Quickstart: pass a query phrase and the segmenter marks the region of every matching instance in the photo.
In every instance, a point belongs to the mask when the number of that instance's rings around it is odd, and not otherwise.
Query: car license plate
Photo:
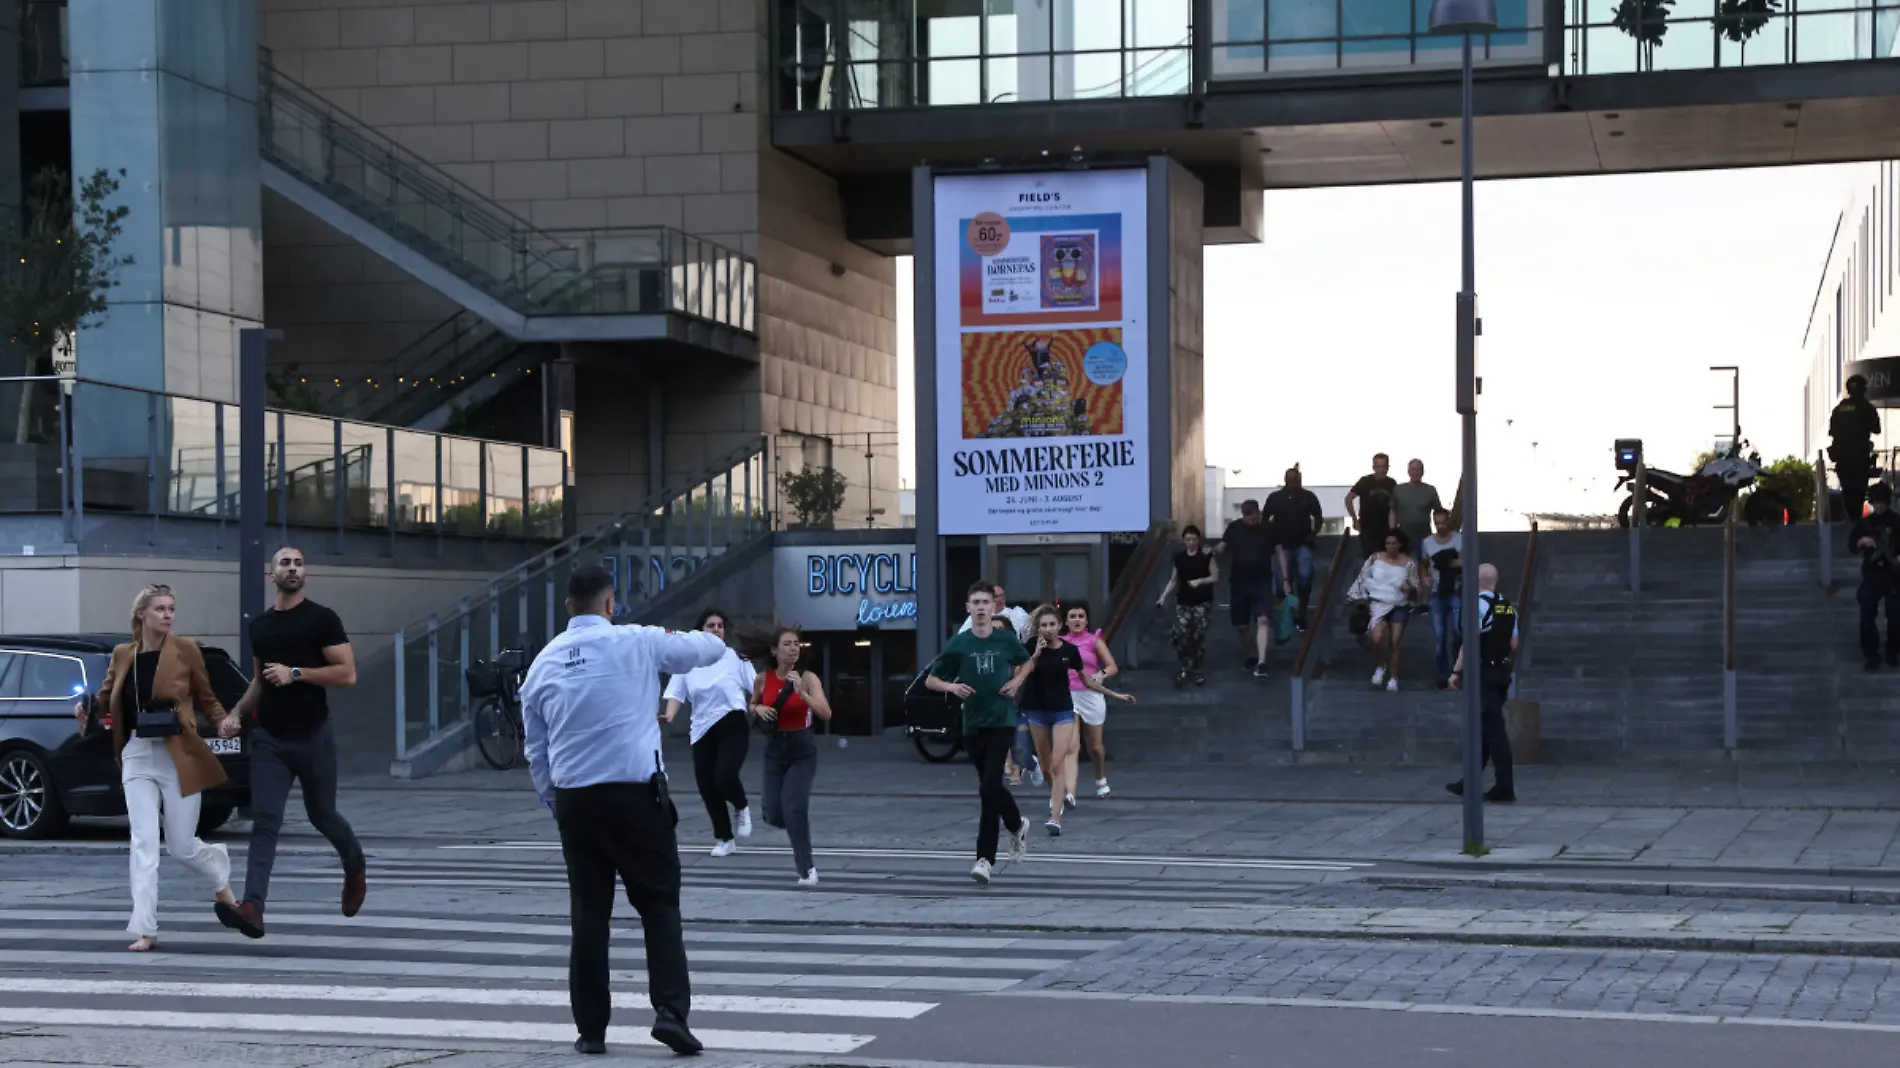
[[[242,753],[242,744],[241,739],[211,738],[206,741],[212,752],[218,755],[237,755]]]

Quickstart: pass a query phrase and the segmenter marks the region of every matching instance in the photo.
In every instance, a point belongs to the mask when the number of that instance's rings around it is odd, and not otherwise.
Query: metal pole
[[[396,756],[399,760],[407,757],[406,701],[406,652],[404,631],[398,628],[393,635],[395,690],[395,704]],[[248,646],[248,635],[242,640]]]
[[[239,550],[239,665],[249,673],[254,660],[250,634],[252,622],[264,612],[264,590],[258,579],[267,570],[265,540],[267,502],[266,465],[266,397],[265,372],[268,341],[283,338],[280,330],[244,329],[240,333],[239,401],[240,405]],[[403,740],[400,669],[398,673],[398,743],[400,752]],[[400,665],[401,635],[397,637],[398,660]]]
[[[79,540],[75,519],[73,487],[74,454],[69,445],[71,421],[71,381],[63,381],[56,386],[59,405],[59,442],[64,455],[60,462],[62,523],[64,540],[76,548]]]
[[[1634,493],[1629,534],[1629,584],[1631,593],[1638,593],[1641,589],[1641,532],[1646,524],[1646,461],[1639,451],[1634,486]]]
[[[1735,513],[1739,505],[1739,500],[1729,502],[1724,525],[1724,667],[1723,671],[1724,691],[1723,720],[1725,749],[1732,755],[1738,746],[1739,736],[1735,650],[1736,638],[1735,546],[1736,533]]]
[[[1467,652],[1462,679],[1465,691],[1463,823],[1465,853],[1479,856],[1485,852],[1482,798],[1482,708],[1484,679],[1478,650],[1479,618],[1475,569],[1482,565],[1478,536],[1477,399],[1474,203],[1473,102],[1473,45],[1471,33],[1463,34],[1462,63],[1461,151],[1462,237],[1461,290],[1458,297],[1457,388],[1458,409],[1462,417],[1464,488],[1461,506],[1465,524],[1461,556],[1466,573],[1466,594],[1461,599],[1461,622]]]
[[[1303,674],[1296,673],[1291,676],[1291,750],[1297,753],[1305,750],[1305,691]]]
[[[1820,583],[1824,590],[1833,587],[1831,531],[1831,509],[1827,485],[1826,454],[1823,450],[1818,454],[1815,469],[1815,493],[1816,523],[1819,539],[1819,563]]]

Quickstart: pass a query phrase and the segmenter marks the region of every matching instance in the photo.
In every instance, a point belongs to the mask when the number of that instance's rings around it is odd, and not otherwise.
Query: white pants
[[[130,876],[133,911],[127,930],[138,937],[154,936],[159,932],[156,919],[161,815],[163,824],[163,839],[169,853],[206,882],[214,892],[228,887],[231,862],[224,844],[207,845],[195,834],[201,806],[201,796],[181,797],[177,771],[163,739],[128,738],[123,753],[122,780],[131,829]]]

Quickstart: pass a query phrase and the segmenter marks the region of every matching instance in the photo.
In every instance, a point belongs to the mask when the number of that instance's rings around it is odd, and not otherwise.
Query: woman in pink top
[[[1106,714],[1105,697],[1087,688],[1078,673],[1071,671],[1070,689],[1080,727],[1081,743],[1088,748],[1096,775],[1096,796],[1103,799],[1111,795],[1106,775],[1106,756],[1103,736]],[[1118,667],[1100,631],[1090,629],[1089,606],[1079,599],[1066,605],[1064,639],[1077,647],[1085,668],[1100,686],[1118,673]],[[1074,807],[1080,748],[1072,745],[1060,767],[1065,779],[1067,805]]]

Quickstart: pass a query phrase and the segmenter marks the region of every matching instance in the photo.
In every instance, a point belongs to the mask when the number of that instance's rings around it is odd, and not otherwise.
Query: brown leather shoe
[[[240,902],[234,905],[220,901],[215,903],[215,911],[221,923],[225,926],[239,931],[248,938],[261,939],[265,934],[264,924],[259,910],[254,903],[247,901]]]
[[[356,916],[363,905],[366,894],[366,871],[359,871],[346,874],[342,900],[342,914],[347,918]]]

